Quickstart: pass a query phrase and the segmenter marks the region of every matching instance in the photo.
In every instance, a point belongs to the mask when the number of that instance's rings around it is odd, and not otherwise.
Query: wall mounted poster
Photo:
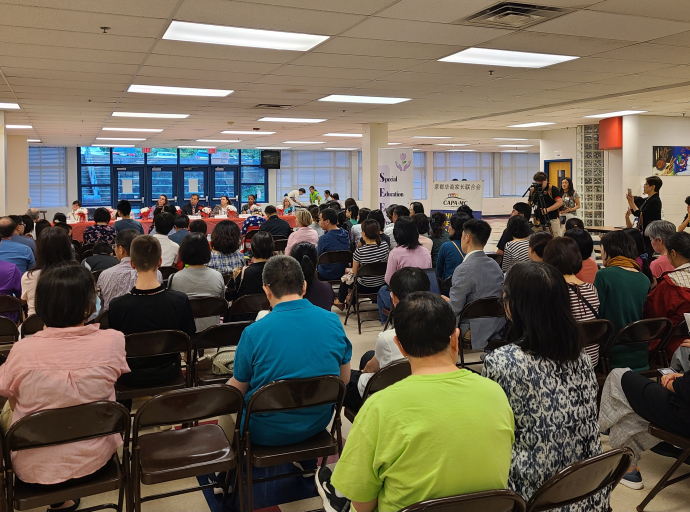
[[[414,177],[413,148],[378,149],[379,192],[378,197],[379,209],[383,210],[391,204],[401,204],[407,206],[413,201]]]
[[[473,211],[474,218],[481,219],[483,200],[483,181],[446,181],[444,182],[434,182],[433,187],[431,201],[431,214],[439,211],[445,213],[448,219],[454,214],[459,206],[468,205]]]
[[[668,176],[679,175],[690,176],[690,172],[688,168],[688,162],[690,158],[690,147],[680,146],[653,146],[653,172],[655,175]]]

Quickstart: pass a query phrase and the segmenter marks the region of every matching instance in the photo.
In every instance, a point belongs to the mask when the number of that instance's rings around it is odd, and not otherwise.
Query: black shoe
[[[47,510],[47,512],[52,512],[56,510],[58,510],[62,512],[73,512],[77,510],[80,504],[80,499],[75,499],[73,505],[69,507],[63,508],[53,508],[55,507],[59,507],[65,504],[64,503],[64,502],[56,504],[51,505]]]
[[[311,459],[309,460],[292,462],[293,465],[301,471],[310,471],[301,475],[305,478],[309,478],[313,477],[318,467],[318,459]]]
[[[323,502],[323,507],[326,512],[346,512],[350,510],[350,501],[346,498],[336,496],[335,488],[332,485],[330,481],[332,473],[330,469],[326,467],[318,469],[315,476],[315,480],[318,492]]]

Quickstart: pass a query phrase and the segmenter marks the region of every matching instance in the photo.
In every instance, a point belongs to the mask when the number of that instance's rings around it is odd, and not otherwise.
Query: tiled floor
[[[649,452],[641,459],[640,468],[645,484],[645,490],[635,491],[619,485],[613,493],[611,504],[614,512],[626,512],[633,511],[673,462],[669,459]],[[211,512],[206,500],[201,492],[196,492],[151,502],[144,503],[141,509],[145,512]],[[688,498],[690,491],[690,480],[675,485],[661,492],[646,508],[646,512],[682,512],[690,510]],[[367,322],[363,324],[362,335],[358,334],[356,317],[348,320],[345,330],[353,346],[353,367],[365,352],[374,348],[376,337],[381,328],[378,321]],[[319,510],[322,506],[319,498],[312,498],[283,504],[263,510],[273,512],[299,512]],[[142,486],[142,495],[147,495],[197,485],[196,479],[192,478],[171,483],[149,486]],[[491,218],[487,221],[492,225],[493,232],[486,250],[493,251],[506,223],[506,218]],[[115,492],[82,500],[82,508],[107,501],[112,502],[117,499]],[[347,419],[343,418],[343,433],[346,438],[351,426]],[[609,449],[606,436],[602,436],[604,448]],[[469,354],[469,360],[476,361],[478,354]],[[377,313],[370,313],[367,317],[376,318]],[[345,314],[338,313],[343,320]]]

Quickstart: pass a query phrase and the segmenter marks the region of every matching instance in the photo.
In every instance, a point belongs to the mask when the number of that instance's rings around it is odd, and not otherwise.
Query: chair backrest
[[[485,254],[490,258],[497,262],[500,267],[501,265],[503,260],[503,256],[504,255],[493,252],[486,252]]]
[[[613,325],[609,320],[603,319],[596,319],[592,320],[577,322],[582,331],[585,346],[598,345],[603,348],[610,338],[613,332]]]
[[[280,239],[274,239],[274,252],[284,252],[286,249],[288,243],[288,239],[282,238]]]
[[[686,320],[682,320],[677,324],[670,330],[665,338],[658,344],[650,355],[650,361],[653,361],[656,354],[663,351],[668,343],[675,337],[690,337],[690,331],[688,327]]]
[[[100,275],[103,271],[103,269],[100,270],[91,272],[93,273],[92,274],[94,281],[95,282],[97,283]]]
[[[345,385],[339,377],[333,376],[322,376],[310,378],[278,380],[263,386],[253,394],[247,406],[246,418],[256,413],[287,411],[331,404],[336,405],[336,416],[339,415],[345,393]],[[249,421],[244,422],[244,433],[248,431]]]
[[[440,281],[439,288],[442,290],[449,290],[452,286],[452,275],[445,280],[441,282]]]
[[[423,501],[409,506],[399,512],[525,512],[525,503],[520,495],[510,490],[501,489],[435,499]]]
[[[253,294],[245,295],[234,301],[228,310],[225,319],[231,319],[233,315],[257,313],[262,310],[270,309],[270,304],[264,292],[259,294]]]
[[[93,250],[91,249],[83,249],[83,247],[80,256],[80,261],[82,261],[87,258],[91,256],[93,256]]]
[[[218,297],[203,297],[201,298],[194,298],[190,299],[190,302],[194,318],[200,318],[212,316],[221,316],[225,314],[228,308],[228,303],[224,298]]]
[[[489,297],[476,300],[466,305],[463,309],[460,315],[460,323],[471,319],[484,318],[505,317],[505,312],[504,307],[500,298],[498,297]]]
[[[411,375],[411,367],[409,361],[406,359],[391,363],[372,375],[365,388],[362,398],[362,403],[374,393],[382,390],[402,380]]]
[[[8,295],[0,295],[0,314],[5,316],[9,313],[15,313],[21,316],[22,308],[22,302],[15,297]]]
[[[223,274],[224,283],[226,286],[227,287],[229,283],[233,282],[234,284],[234,275],[231,273],[227,274]]]
[[[422,269],[427,275],[430,281],[430,292],[436,294],[440,294],[441,291],[439,287],[435,268],[429,268],[427,269]]]
[[[612,345],[621,345],[639,342],[648,342],[658,339],[664,339],[673,327],[672,322],[666,318],[655,318],[651,319],[645,319],[630,323],[621,329],[611,340],[605,352],[607,355]]]
[[[259,226],[255,226],[257,227],[252,227],[248,228],[247,232],[244,238],[246,243],[247,241],[248,243],[259,230]]]
[[[94,322],[100,324],[100,329],[104,330],[109,328],[109,314],[108,310],[106,310],[101,312]]]
[[[25,417],[14,423],[4,436],[5,444],[4,456],[9,468],[11,457],[9,452],[68,443],[107,436],[113,434],[123,434],[126,447],[129,440],[130,424],[130,411],[122,405],[115,402],[105,401],[99,401],[65,408],[51,409],[36,412]]]
[[[134,441],[136,442],[139,429],[149,427],[193,422],[224,415],[240,413],[244,403],[244,397],[238,389],[224,384],[174,390],[163,393],[149,399],[137,410],[134,421]]]
[[[31,314],[33,315],[28,316],[25,321],[21,325],[21,338],[24,338],[30,335],[32,335],[44,329],[44,322],[35,314]]]
[[[189,337],[186,333],[176,330],[158,330],[149,332],[130,334],[125,336],[126,346],[126,354],[128,358],[135,357],[142,357],[187,352],[191,352],[191,342]]]
[[[332,264],[352,264],[352,253],[348,250],[341,250],[339,251],[328,251],[321,254],[318,259],[317,265]]]
[[[19,331],[15,322],[12,320],[4,316],[0,316],[0,343],[12,343],[16,342],[19,338]]]
[[[558,508],[582,501],[609,486],[615,487],[628,469],[634,453],[628,448],[619,448],[575,463],[562,470],[544,483],[532,496],[527,505],[527,512],[539,512]]]
[[[372,263],[367,263],[362,265],[358,268],[357,277],[380,277],[385,276],[386,271],[387,267],[387,262],[376,262]]]
[[[177,267],[171,266],[162,266],[157,269],[161,272],[162,276],[164,282],[167,281],[170,276],[178,271]]]
[[[252,321],[243,321],[239,322],[231,322],[209,327],[197,335],[195,342],[195,347],[197,350],[204,349],[214,349],[227,346],[236,346],[239,342],[242,333],[247,326],[251,325]]]

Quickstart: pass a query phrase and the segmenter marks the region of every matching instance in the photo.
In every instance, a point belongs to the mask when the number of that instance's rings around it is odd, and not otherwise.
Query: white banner
[[[378,193],[379,203],[378,208],[383,210],[391,204],[401,204],[407,206],[413,201],[414,177],[413,148],[384,148],[378,150],[379,194]]]
[[[443,182],[434,182],[432,191],[431,202],[431,212],[439,211],[449,214],[455,213],[459,206],[466,205],[470,207],[473,211],[475,218],[481,218],[483,199],[483,181],[447,181]]]

